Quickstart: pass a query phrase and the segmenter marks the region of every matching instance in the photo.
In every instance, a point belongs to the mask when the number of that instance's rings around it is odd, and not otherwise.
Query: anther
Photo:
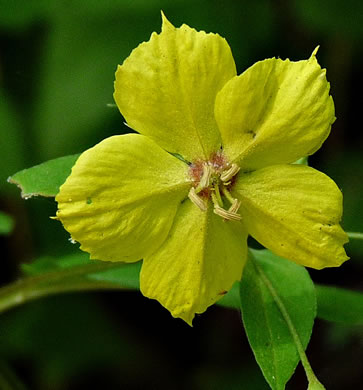
[[[197,193],[210,185],[210,181],[213,170],[212,169],[208,163],[204,163],[203,166],[203,171],[202,176],[200,180],[199,184],[197,188]]]
[[[223,208],[217,205],[215,205],[214,208],[214,213],[222,217],[223,219],[228,220],[233,220],[237,221],[241,220],[241,216],[238,213],[223,209]]]
[[[227,170],[223,172],[222,173],[220,176],[221,181],[225,184],[226,184],[239,172],[240,168],[237,164],[233,163],[231,167]]]
[[[234,199],[233,203],[232,204],[228,210],[228,211],[232,213],[237,214],[238,211],[241,205],[241,203],[238,199]]]
[[[201,197],[198,196],[194,187],[191,187],[191,188],[188,194],[189,199],[197,206],[199,207],[201,211],[205,212],[207,210],[207,206],[206,204]]]

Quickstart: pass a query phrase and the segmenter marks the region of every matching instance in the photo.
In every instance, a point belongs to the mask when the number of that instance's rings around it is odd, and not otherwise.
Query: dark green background
[[[320,44],[318,58],[327,73],[336,107],[337,120],[330,136],[320,151],[310,159],[311,165],[329,174],[344,192],[344,226],[348,231],[363,231],[362,130],[362,77],[363,3],[353,0],[305,1],[171,0],[112,0],[98,1],[0,0],[0,209],[14,216],[17,226],[11,236],[1,237],[1,283],[13,281],[19,275],[19,264],[47,255],[57,257],[75,250],[60,224],[48,218],[55,213],[55,202],[45,199],[21,200],[17,189],[6,182],[7,177],[19,170],[52,158],[80,152],[108,136],[128,132],[118,111],[106,105],[112,102],[114,70],[139,43],[148,39],[152,31],[160,31],[161,8],[175,26],[185,23],[195,28],[219,33],[227,39],[234,55],[239,73],[258,60],[274,56],[296,60],[308,58],[315,47]],[[79,389],[82,384],[91,388],[121,389],[267,389],[255,363],[243,331],[239,313],[220,308],[212,308],[194,321],[194,329],[175,319],[157,303],[146,299],[136,292],[108,293],[104,292],[53,297],[15,309],[0,318],[0,372],[13,371],[28,388],[43,390]],[[331,325],[318,320],[307,352],[318,376],[329,390],[362,388],[363,329]],[[346,247],[352,260],[337,269],[311,272],[313,280],[359,290],[362,285],[362,244],[352,243]],[[303,372],[301,367],[287,388],[298,390],[307,388]]]

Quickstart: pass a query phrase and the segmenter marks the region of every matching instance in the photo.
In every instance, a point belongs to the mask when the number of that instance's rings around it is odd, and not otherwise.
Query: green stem
[[[112,283],[102,282],[85,278],[87,275],[111,269],[120,267],[120,264],[114,263],[105,263],[88,264],[84,266],[78,266],[62,270],[53,271],[34,276],[29,277],[22,279],[4,287],[0,288],[0,313],[14,307],[43,296],[59,293],[85,290],[83,291],[106,289],[122,289],[122,286]]]
[[[268,278],[261,267],[254,260],[254,264],[262,280],[270,292],[284,319],[287,325],[296,347],[302,364],[306,374],[309,384],[309,389],[314,390],[324,390],[324,387],[319,381],[315,375],[309,362],[304,350],[302,343],[294,325],[286,308],[279,296],[273,285]]]
[[[363,240],[363,233],[359,232],[347,232],[348,237],[351,239]]]

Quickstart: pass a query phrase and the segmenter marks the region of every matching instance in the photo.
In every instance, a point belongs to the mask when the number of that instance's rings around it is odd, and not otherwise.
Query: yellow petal
[[[251,170],[278,163],[291,163],[302,157],[312,154],[319,148],[330,132],[331,124],[335,121],[333,100],[329,94],[329,84],[326,79],[326,71],[320,67],[315,57],[316,49],[310,59],[296,62],[278,59],[269,59],[256,63],[242,74],[231,79],[219,93],[217,97],[215,111],[218,124],[220,128],[224,148],[227,155],[230,159],[240,165],[242,169]]]
[[[141,271],[140,282],[142,293],[146,296],[157,300],[170,311],[173,316],[181,318],[191,325],[195,314],[203,312],[225,294],[232,286],[234,282],[240,279],[247,255],[246,233],[240,222],[226,221],[213,213],[211,206],[207,212],[203,212],[188,200],[180,206],[172,228],[167,239],[157,251],[144,259]]]
[[[309,167],[301,165],[276,165],[269,167],[263,168],[254,172],[239,176],[234,189],[234,194],[241,200],[240,214],[249,234],[276,254],[302,265],[318,269],[338,266],[348,259],[342,245],[348,241],[346,233],[342,229],[339,224],[342,214],[342,194],[334,182],[326,175]]]
[[[158,248],[165,239],[170,229],[179,204],[187,195],[190,185],[187,175],[188,166],[162,149],[146,137],[134,134],[109,137],[82,154],[73,168],[71,174],[61,187],[56,199],[58,206],[57,216],[71,235],[73,239],[81,243],[81,249],[90,253],[93,259],[112,261],[136,261]]]
[[[140,133],[148,136],[169,152],[180,154],[191,161],[198,158],[206,159],[219,148],[221,140],[214,116],[214,106],[216,94],[230,78],[236,74],[234,61],[229,47],[226,41],[217,34],[207,34],[203,31],[198,32],[186,25],[176,28],[163,16],[162,32],[159,34],[153,33],[150,40],[139,45],[117,70],[116,75],[114,99],[129,126]]]

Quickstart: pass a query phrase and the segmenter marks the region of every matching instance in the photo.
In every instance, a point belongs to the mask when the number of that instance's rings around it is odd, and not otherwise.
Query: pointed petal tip
[[[313,51],[311,55],[311,57],[315,57],[320,47],[320,45],[318,45]]]
[[[321,68],[320,64],[319,64],[316,56],[318,51],[320,47],[320,45],[318,45],[318,47],[317,45],[308,59],[307,62],[310,63],[316,64]],[[322,70],[324,70],[323,68]]]
[[[181,315],[180,313],[177,315],[173,315],[175,314],[171,313],[174,318],[180,318],[182,320],[191,327],[193,327],[193,320],[195,316],[195,315],[190,313],[186,313],[186,315]]]
[[[161,10],[162,24],[162,32],[167,30],[168,29],[175,29],[174,25],[168,20],[163,11],[164,10]]]

